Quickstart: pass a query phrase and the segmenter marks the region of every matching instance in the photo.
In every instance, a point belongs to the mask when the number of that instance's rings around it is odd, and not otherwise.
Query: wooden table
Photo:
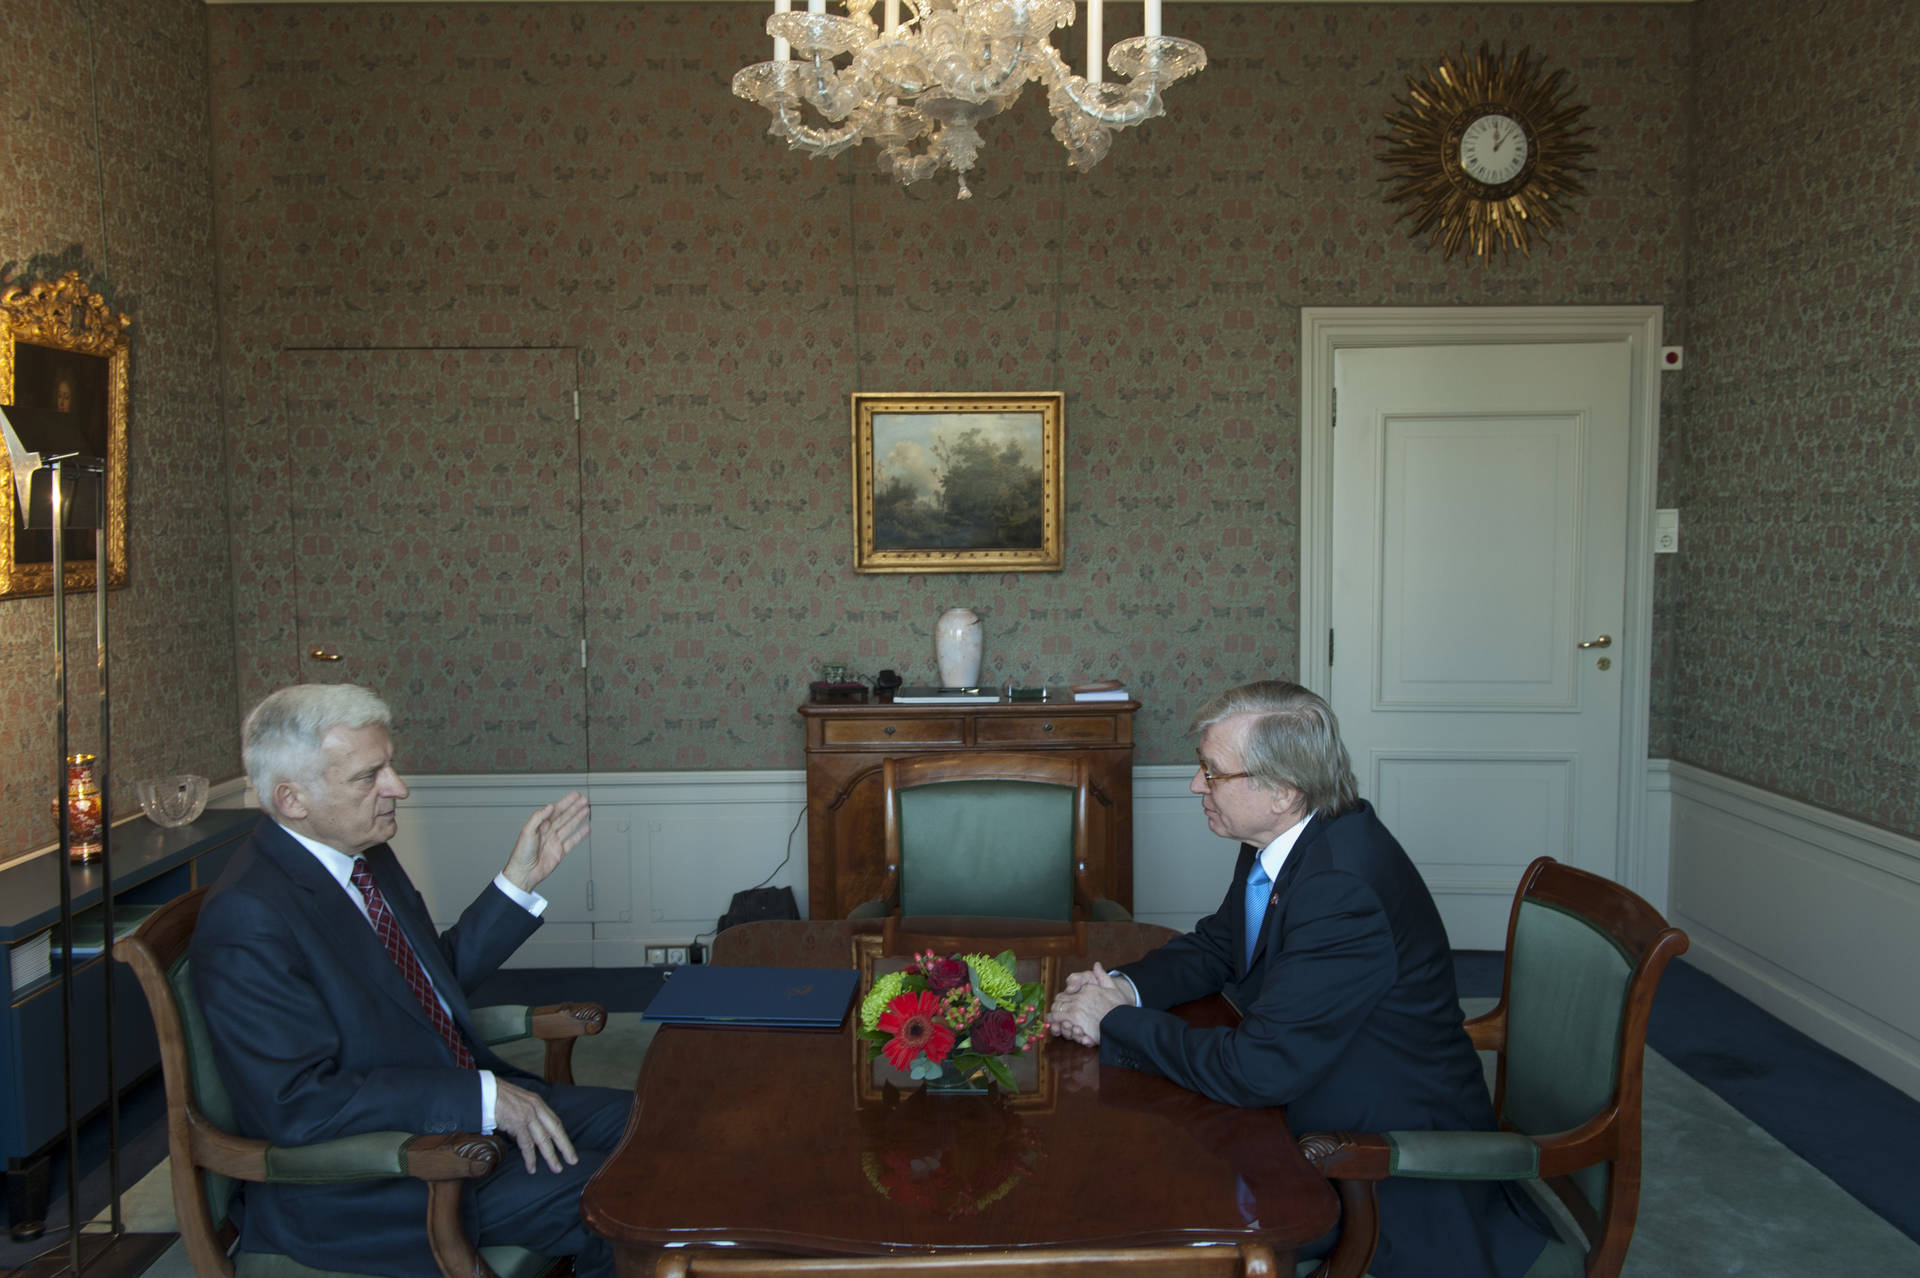
[[[1264,1242],[1289,1273],[1292,1249],[1332,1229],[1338,1212],[1331,1189],[1300,1155],[1280,1109],[1239,1109],[1213,1102],[1155,1076],[1099,1064],[1097,1051],[1052,1038],[1044,1047],[1053,1084],[1038,1096],[941,1097],[912,1090],[862,1102],[856,1082],[856,1045],[850,1024],[833,1033],[663,1026],[638,1076],[635,1110],[621,1144],[586,1189],[581,1206],[588,1226],[616,1244],[621,1274],[651,1274],[660,1248],[709,1244],[787,1254],[852,1256],[956,1249],[1126,1247],[1163,1244]],[[845,921],[752,923],[720,934],[715,961],[790,966],[853,966],[851,936],[873,924]],[[1086,955],[1059,959],[1059,972],[1134,959],[1173,934],[1152,924],[1091,924]],[[1195,1024],[1231,1024],[1232,1010],[1217,998],[1181,1010]]]

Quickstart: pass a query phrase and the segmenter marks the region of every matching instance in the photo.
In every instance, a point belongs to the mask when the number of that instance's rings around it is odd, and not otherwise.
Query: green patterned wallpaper
[[[48,0],[0,0],[0,26],[7,34],[7,60],[0,78],[0,276],[8,285],[41,281],[74,269],[116,311],[131,315],[129,586],[109,593],[115,805],[132,812],[134,779],[187,771],[222,778],[237,771],[224,448],[218,392],[204,10],[197,0],[116,0],[82,6]],[[0,600],[0,859],[53,842],[55,699],[52,686],[53,620],[49,598]],[[70,733],[74,749],[99,749],[92,593],[69,600]]]
[[[1168,29],[1205,43],[1214,62],[1089,175],[1068,175],[1036,101],[995,123],[967,205],[942,181],[899,190],[858,153],[811,163],[764,137],[764,116],[726,92],[733,69],[764,54],[758,9],[732,5],[220,6],[128,0],[80,12],[43,0],[0,0],[15,45],[0,152],[0,263],[11,280],[76,266],[134,318],[134,584],[113,597],[120,777],[183,769],[230,775],[235,708],[273,684],[304,675],[300,583],[333,577],[379,641],[375,679],[407,695],[446,696],[445,724],[411,750],[454,771],[551,766],[581,751],[595,769],[795,767],[802,682],[824,660],[930,674],[932,621],[946,606],[972,606],[987,624],[987,677],[1035,681],[1121,673],[1143,697],[1142,762],[1176,761],[1189,708],[1217,686],[1296,666],[1297,310],[1304,305],[1662,303],[1689,367],[1664,383],[1660,502],[1684,507],[1683,554],[1657,562],[1653,749],[1892,829],[1916,832],[1914,190],[1889,161],[1911,145],[1917,19],[1900,0],[1834,0],[1809,42],[1800,5],[1174,6]],[[1068,398],[1068,570],[1047,575],[857,576],[849,570],[847,394],[891,389],[1064,390]],[[1404,77],[1448,49],[1484,40],[1530,46],[1571,70],[1600,145],[1590,199],[1532,260],[1448,264],[1404,236],[1379,198],[1373,135]],[[50,737],[45,600],[0,601],[0,848],[44,842],[39,756]],[[288,497],[296,469],[333,463],[386,458],[469,517],[453,546],[396,537],[371,567],[340,533]],[[297,429],[320,349],[384,347],[350,387],[369,434],[340,446]],[[483,391],[433,400],[407,360],[432,352],[494,366]],[[557,618],[528,604],[577,570],[585,605]],[[531,407],[539,439],[501,436],[500,405]],[[592,656],[584,676],[547,654],[581,638]],[[84,608],[75,614],[77,669],[91,652]],[[579,536],[570,554],[554,521],[570,510]]]
[[[814,163],[765,138],[765,114],[727,92],[733,70],[764,53],[763,13],[748,6],[219,7],[212,11],[214,150],[235,483],[235,582],[241,700],[299,673],[308,637],[287,590],[290,548],[308,541],[288,514],[289,433],[282,347],[567,347],[578,354],[588,675],[530,726],[539,743],[564,739],[584,714],[589,765],[603,769],[797,767],[804,680],[826,660],[931,678],[933,619],[960,604],[984,619],[987,678],[1031,683],[1120,674],[1142,697],[1141,761],[1178,761],[1185,718],[1214,689],[1297,667],[1297,326],[1305,304],[1675,303],[1681,287],[1689,11],[1682,7],[1177,6],[1168,26],[1208,47],[1213,65],[1169,95],[1169,115],[1125,134],[1090,175],[1069,174],[1036,93],[994,124],[966,204],[945,180],[900,190],[858,152]],[[1060,389],[1067,395],[1067,570],[1035,575],[865,576],[850,571],[848,393]],[[1442,52],[1485,38],[1533,46],[1573,71],[1602,142],[1593,189],[1569,233],[1527,259],[1452,264],[1407,239],[1379,195],[1375,134],[1404,77]],[[523,655],[492,656],[483,623],[466,644],[419,652],[407,678],[471,689],[512,681]],[[395,609],[435,567],[401,561],[368,602]],[[444,741],[415,742],[433,759],[457,757]]]
[[[1908,834],[1920,833],[1920,286],[1920,186],[1912,172],[1920,110],[1920,7],[1903,0],[1849,0],[1812,7],[1789,0],[1703,0],[1697,7],[1697,166],[1684,408],[1668,422],[1680,450],[1678,503],[1684,508],[1673,631],[1673,757]]]

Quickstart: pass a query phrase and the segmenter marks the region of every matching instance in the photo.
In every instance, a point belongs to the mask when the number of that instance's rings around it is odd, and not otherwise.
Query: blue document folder
[[[851,1003],[860,976],[857,970],[694,965],[675,968],[642,1014],[645,1019],[678,1024],[839,1028]]]

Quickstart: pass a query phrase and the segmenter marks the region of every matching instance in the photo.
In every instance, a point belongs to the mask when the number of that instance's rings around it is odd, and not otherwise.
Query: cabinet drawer
[[[902,745],[961,745],[965,742],[964,721],[958,718],[913,718],[893,719],[867,718],[828,719],[821,724],[824,745],[842,747],[896,747]]]
[[[1067,743],[1105,743],[1115,741],[1118,737],[1115,718],[1108,716],[1083,716],[1064,715],[1057,717],[981,718],[976,724],[976,739],[981,745]]]

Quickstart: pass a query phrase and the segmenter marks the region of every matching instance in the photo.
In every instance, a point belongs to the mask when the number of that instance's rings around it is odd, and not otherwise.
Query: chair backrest
[[[146,997],[158,1037],[167,1106],[171,1179],[178,1227],[198,1273],[233,1273],[225,1254],[232,1241],[226,1214],[234,1183],[226,1177],[203,1171],[195,1149],[194,1132],[232,1131],[233,1108],[212,1060],[210,1041],[192,989],[187,954],[206,889],[201,887],[171,902],[147,918],[135,933],[114,943],[114,957],[133,967]]]
[[[887,870],[884,895],[903,915],[992,916],[1058,919],[1084,918],[1089,893],[1084,861],[1087,838],[1088,775],[1085,761],[1037,751],[904,756],[883,762],[883,813]]]
[[[1510,918],[1502,1001],[1493,1014],[1505,1016],[1504,1049],[1499,1056],[1495,1101],[1502,1124],[1537,1137],[1590,1125],[1607,1158],[1551,1184],[1594,1246],[1589,1265],[1604,1266],[1602,1252],[1624,1254],[1637,1207],[1640,1167],[1642,1077],[1647,1023],[1657,983],[1669,960],[1687,949],[1688,938],[1633,892],[1602,877],[1541,857],[1523,873]]]

